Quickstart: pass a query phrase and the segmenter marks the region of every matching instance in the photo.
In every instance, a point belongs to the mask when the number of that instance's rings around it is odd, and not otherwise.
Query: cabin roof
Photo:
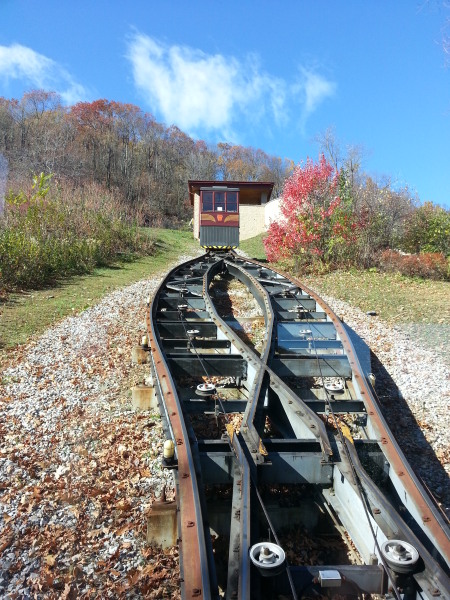
[[[259,182],[220,180],[189,180],[188,182],[190,203],[193,207],[194,201],[194,195],[200,193],[200,188],[207,187],[220,187],[238,188],[239,190],[240,203],[245,204],[261,204],[261,194],[265,192],[267,195],[266,201],[269,201],[274,184],[273,182]]]

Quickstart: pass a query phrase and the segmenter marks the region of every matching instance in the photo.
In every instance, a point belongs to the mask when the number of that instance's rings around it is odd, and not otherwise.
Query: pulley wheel
[[[211,396],[216,393],[216,389],[214,385],[210,383],[205,383],[203,384],[199,384],[196,389],[196,394],[203,397],[207,397]]]
[[[416,564],[419,558],[419,554],[415,547],[407,542],[401,540],[393,539],[384,542],[381,547],[381,554],[388,565],[394,572],[403,574],[413,572]]]
[[[283,572],[285,568],[285,559],[286,559],[284,550],[276,544],[269,542],[261,542],[251,546],[249,553],[251,561],[255,566],[263,577],[269,577],[277,575]]]
[[[341,392],[344,390],[344,386],[342,382],[338,381],[340,382],[325,382],[324,387],[326,390],[332,393]]]

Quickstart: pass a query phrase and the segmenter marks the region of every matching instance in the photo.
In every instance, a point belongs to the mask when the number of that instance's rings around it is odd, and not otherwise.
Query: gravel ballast
[[[132,411],[129,388],[143,380],[147,367],[131,365],[131,350],[145,332],[146,299],[153,294],[162,279],[160,275],[113,292],[92,308],[66,319],[17,351],[2,376],[0,391],[0,598],[179,598],[179,577],[177,548],[160,551],[146,545],[146,514],[164,486],[170,499],[174,498],[174,484],[171,473],[162,469],[160,459],[164,436],[160,416],[156,413]],[[324,297],[331,307],[363,339],[373,352],[372,370],[376,376],[376,390],[388,422],[416,472],[443,506],[448,506],[449,435],[446,420],[450,395],[449,373],[444,363],[399,328],[391,328],[380,320],[333,298]]]

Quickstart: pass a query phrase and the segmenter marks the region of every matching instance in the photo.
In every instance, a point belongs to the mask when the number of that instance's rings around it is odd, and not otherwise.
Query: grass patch
[[[317,275],[300,275],[299,279],[307,285],[318,292],[343,300],[364,311],[375,310],[383,320],[396,324],[408,324],[412,323],[429,324],[450,324],[450,305],[448,300],[450,291],[450,282],[408,277],[397,273],[382,273],[374,271],[359,271],[355,269],[350,271],[334,271],[329,273]],[[240,248],[252,258],[259,260],[265,259],[263,241],[264,233],[240,243]]]
[[[147,229],[142,232],[155,239],[155,254],[130,262],[123,262],[112,267],[95,269],[92,274],[72,277],[61,282],[56,286],[24,293],[11,294],[6,301],[0,304],[0,365],[14,347],[27,341],[31,336],[39,334],[62,318],[78,313],[95,304],[104,296],[114,290],[165,271],[168,264],[184,253],[191,253],[198,249],[198,244],[193,238],[191,232],[157,229]]]
[[[365,311],[374,310],[384,321],[395,324],[407,324],[411,323],[430,324],[450,324],[450,306],[448,301],[450,290],[449,282],[406,277],[399,274],[395,274],[356,270],[348,272],[337,271],[322,275],[300,276],[301,281],[313,289],[342,300]]]
[[[347,302],[365,312],[374,310],[382,320],[395,326],[411,336],[413,344],[419,343],[450,365],[450,307],[449,302],[450,282],[406,277],[399,274],[383,273],[356,270],[349,272],[337,271],[322,275],[301,276],[300,280],[320,294],[325,294]]]
[[[350,271],[334,271],[329,273],[317,275],[300,275],[299,279],[318,293],[322,293],[347,302],[365,312],[373,310],[385,321],[393,324],[450,325],[450,304],[448,300],[450,295],[450,282],[409,277],[396,273],[382,273],[374,271],[361,271],[354,269]],[[247,240],[240,242],[240,248],[252,258],[259,260],[265,260],[265,255],[263,243],[264,233]]]
[[[240,242],[239,246],[241,250],[245,252],[249,257],[259,261],[266,261],[266,256],[263,244],[263,240],[266,234],[260,234],[254,237]]]

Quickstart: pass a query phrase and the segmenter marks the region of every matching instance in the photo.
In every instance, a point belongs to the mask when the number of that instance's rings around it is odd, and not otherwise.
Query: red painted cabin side
[[[202,247],[219,249],[236,248],[239,244],[239,188],[229,188],[222,186],[214,186],[209,188],[200,188],[200,244]]]

